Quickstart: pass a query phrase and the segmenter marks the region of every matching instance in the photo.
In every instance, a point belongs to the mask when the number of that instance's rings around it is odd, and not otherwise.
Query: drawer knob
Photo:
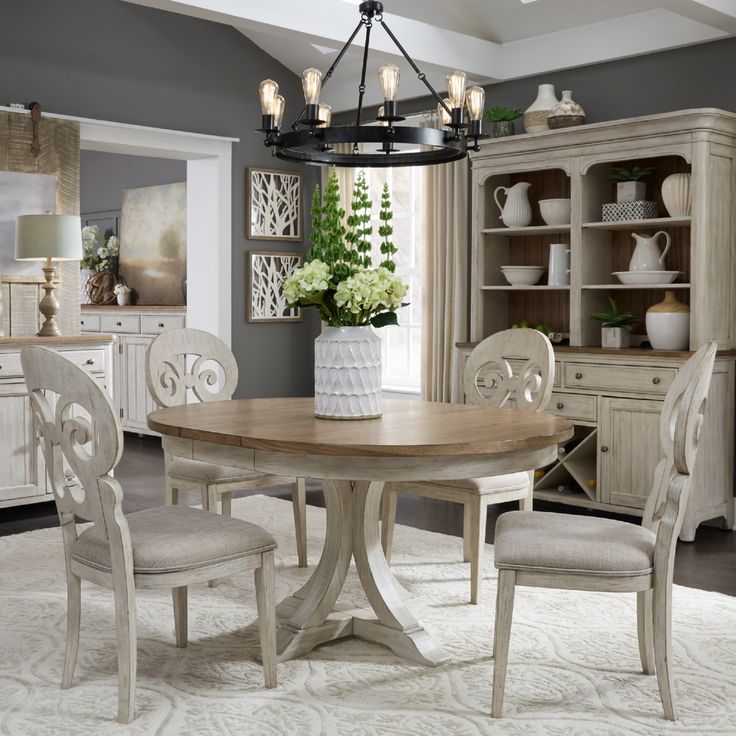
[[[583,374],[580,372],[576,372],[575,375],[575,379],[579,380],[583,378]]]
[[[652,379],[652,383],[655,385],[656,385],[660,384],[661,380],[659,377],[655,377]]]
[[[564,403],[562,402],[557,402],[556,407],[558,410],[562,410],[564,407]]]
[[[80,323],[82,325],[86,324],[85,323],[84,320],[81,320]]]
[[[159,322],[158,325],[159,328],[164,328],[164,324],[163,322]]]
[[[93,365],[95,361],[91,358],[90,358],[86,360],[86,364],[89,365]]]
[[[600,449],[601,453],[605,453],[609,451],[609,450],[608,446],[602,445]]]
[[[117,321],[116,324],[116,326],[122,326],[122,323],[119,321]]]

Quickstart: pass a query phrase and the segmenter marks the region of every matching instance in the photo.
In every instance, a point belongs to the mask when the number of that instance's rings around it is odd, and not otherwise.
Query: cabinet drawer
[[[119,333],[140,334],[140,319],[139,315],[127,315],[119,313],[117,314],[109,314],[101,315],[101,331],[104,333]]]
[[[555,373],[554,374],[553,387],[557,388],[561,386],[562,381],[561,380],[561,365],[559,361],[554,361],[554,369]]]
[[[16,352],[14,353],[4,353],[0,354],[0,379],[14,377],[18,377],[23,375],[20,356],[20,352]]]
[[[144,334],[158,334],[166,330],[180,328],[184,327],[184,315],[141,315],[141,332]]]
[[[80,327],[82,332],[100,332],[101,318],[101,314],[87,314],[83,312],[80,321]]]
[[[105,351],[102,349],[89,349],[87,350],[82,350],[60,351],[60,353],[72,361],[77,365],[95,373],[104,372],[105,366]]]
[[[553,392],[549,403],[545,411],[565,417],[572,420],[591,421],[592,422],[596,421],[596,406],[597,398],[591,395],[571,394]]]
[[[571,388],[582,388],[600,391],[613,391],[626,393],[630,392],[650,394],[666,394],[676,375],[676,369],[671,367],[620,366],[570,363],[566,363],[564,369],[564,378],[565,386]]]

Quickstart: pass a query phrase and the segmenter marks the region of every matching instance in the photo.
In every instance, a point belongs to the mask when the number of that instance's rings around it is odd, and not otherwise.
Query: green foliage
[[[365,173],[361,170],[355,182],[352,198],[351,213],[347,219],[348,231],[345,238],[348,245],[350,263],[369,267],[373,264],[370,254],[371,246],[370,238],[374,230],[370,224],[372,205],[369,195]]]
[[[370,320],[370,324],[375,327],[378,328],[391,325],[399,325],[396,313],[393,311],[387,311],[374,315]]]
[[[391,201],[389,189],[385,182],[382,193],[379,216],[381,222],[379,226],[378,233],[381,238],[380,251],[384,258],[380,265],[395,273],[396,265],[393,257],[398,251],[391,238],[394,231],[392,226],[393,214],[391,207]]]
[[[552,327],[546,324],[540,324],[533,326],[527,321],[512,324],[512,328],[529,328],[537,330],[543,334],[548,337],[553,331]]]
[[[655,167],[650,166],[646,167],[633,166],[630,170],[619,167],[614,167],[613,172],[610,177],[614,182],[621,182],[638,181],[648,176],[655,171]]]
[[[483,120],[487,122],[497,122],[512,121],[517,119],[522,116],[522,111],[518,108],[495,107],[485,110]]]
[[[601,322],[602,326],[607,327],[624,327],[629,326],[635,322],[637,318],[635,314],[631,312],[620,312],[617,303],[613,298],[609,297],[610,309],[601,311],[590,316],[594,319]]]

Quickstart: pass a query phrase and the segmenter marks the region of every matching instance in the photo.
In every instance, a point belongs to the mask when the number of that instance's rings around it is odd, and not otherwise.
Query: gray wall
[[[276,165],[254,130],[261,123],[256,86],[265,77],[277,79],[290,105],[286,115],[294,115],[302,94],[298,78],[233,28],[111,0],[2,0],[0,10],[0,103],[39,101],[44,109],[58,113],[151,126],[239,137],[241,142],[233,147],[233,233],[232,254],[233,346],[241,370],[239,396],[305,395],[312,392],[312,341],[318,326],[313,317],[296,324],[252,325],[245,323],[245,293],[246,251],[263,248],[261,243],[245,239],[245,167],[255,165],[290,169],[294,166]],[[305,203],[309,201],[318,170],[305,169]],[[268,250],[293,250],[294,244],[268,242]]]
[[[736,38],[724,40],[584,67],[577,68],[486,86],[486,107],[501,106],[527,108],[536,96],[537,85],[546,82],[555,84],[558,95],[562,89],[571,89],[575,100],[585,108],[588,123],[697,107],[715,107],[736,111],[736,89],[730,71],[736,61]],[[426,97],[400,103],[401,115],[433,108],[436,103],[432,98]],[[334,118],[341,123],[352,120],[352,114],[342,114]],[[517,131],[522,132],[521,122],[517,121]]]
[[[82,150],[80,157],[80,211],[81,215],[112,210],[120,210],[122,201],[122,192],[127,189],[166,184],[185,181],[187,176],[186,161],[126,155]]]

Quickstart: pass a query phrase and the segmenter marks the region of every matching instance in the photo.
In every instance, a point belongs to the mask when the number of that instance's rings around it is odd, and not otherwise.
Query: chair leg
[[[207,485],[206,491],[208,498],[208,510],[213,513],[218,513],[218,498],[217,487],[214,485]]]
[[[471,536],[470,529],[471,521],[470,504],[463,502],[463,561],[467,563],[471,561]]]
[[[66,689],[71,687],[78,652],[80,629],[81,603],[81,579],[67,570],[67,626],[64,665],[61,688]]]
[[[307,554],[306,504],[306,482],[304,478],[296,478],[292,488],[292,503],[294,519],[298,561],[298,567],[304,568],[308,567]]]
[[[277,670],[275,594],[275,582],[274,551],[269,551],[262,554],[261,559],[261,566],[255,570],[255,581],[262,660],[264,672],[265,686],[273,689],[277,684]]]
[[[132,579],[125,578],[116,580],[113,573],[113,587],[115,606],[115,616],[118,657],[118,721],[122,723],[129,723],[135,718],[135,697],[137,662],[136,613],[135,592]]]
[[[210,500],[208,488],[207,484],[201,483],[199,487],[202,509],[204,511],[210,511]]]
[[[186,648],[188,644],[188,590],[187,586],[172,588],[175,634],[176,646],[179,648]]]
[[[647,675],[651,675],[655,674],[655,663],[653,639],[653,623],[652,590],[642,591],[637,593],[637,627],[639,650],[643,673]]]
[[[470,507],[470,558],[471,592],[470,601],[473,605],[478,603],[480,594],[483,568],[483,559],[487,513],[487,506],[480,497],[470,499],[467,505]]]
[[[382,511],[381,540],[382,546],[386,560],[390,563],[393,541],[397,501],[397,493],[393,488],[391,484],[386,484],[382,496]]]
[[[508,658],[515,589],[516,572],[512,570],[499,570],[494,637],[494,664],[491,713],[493,718],[500,718],[502,714]]]
[[[233,496],[232,492],[225,492],[221,494],[222,502],[222,516],[232,517],[232,500]]]
[[[519,505],[520,510],[525,511],[533,511],[533,494],[534,476],[533,471],[529,473],[529,485],[528,494],[521,499]]]
[[[174,481],[166,474],[165,483],[165,505],[177,505],[179,501],[179,489],[174,485]]]
[[[656,584],[653,593],[653,637],[656,672],[660,694],[666,719],[673,721],[677,719],[677,712],[672,693],[671,608],[671,583],[669,584]]]

